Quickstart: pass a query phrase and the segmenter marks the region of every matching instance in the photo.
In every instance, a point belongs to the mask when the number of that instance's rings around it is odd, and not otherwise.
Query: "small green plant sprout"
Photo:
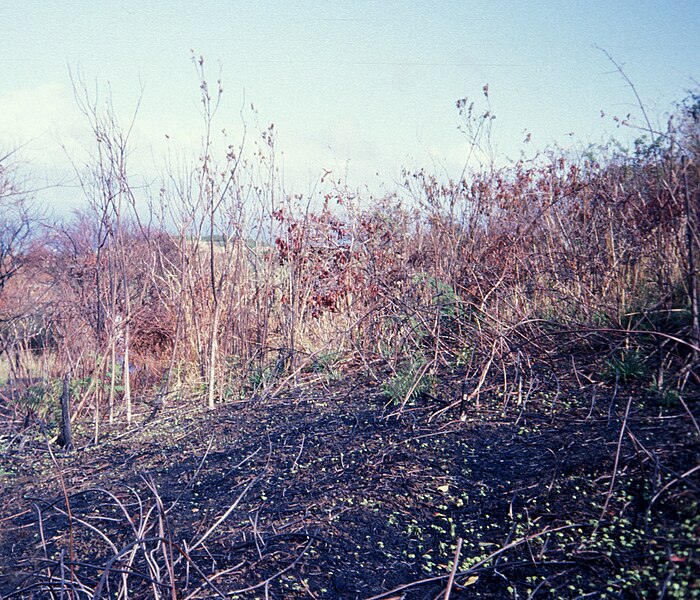
[[[341,374],[339,366],[341,358],[340,353],[332,351],[321,351],[314,356],[312,365],[311,366],[312,371],[316,374],[322,375],[327,381],[340,380]]]
[[[433,379],[428,372],[430,364],[422,354],[417,354],[400,366],[393,375],[383,384],[382,388],[390,403],[401,404],[402,406],[406,403],[416,399],[430,390],[434,384]]]
[[[616,381],[623,383],[627,383],[644,378],[647,372],[645,360],[641,353],[637,350],[625,350],[606,360],[604,374],[606,380],[611,382]]]

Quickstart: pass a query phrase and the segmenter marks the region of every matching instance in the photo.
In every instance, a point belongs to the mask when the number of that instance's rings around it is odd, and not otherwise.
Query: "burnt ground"
[[[700,528],[699,434],[683,406],[662,407],[639,392],[615,395],[603,388],[539,394],[523,406],[496,398],[468,409],[464,422],[450,411],[430,420],[441,401],[424,397],[395,416],[378,386],[362,378],[350,381],[305,385],[268,400],[230,402],[209,413],[193,406],[167,409],[152,421],[130,429],[114,427],[98,445],[85,443],[75,452],[48,451],[45,439],[30,428],[23,438],[3,436],[0,459],[0,598],[117,598],[126,587],[131,598],[444,598],[449,587],[451,598],[700,597]],[[444,398],[455,397],[458,381],[443,380]],[[621,436],[623,417],[630,398],[628,418]],[[454,577],[449,578],[456,555],[459,559]],[[89,438],[88,430],[78,433],[78,440]]]

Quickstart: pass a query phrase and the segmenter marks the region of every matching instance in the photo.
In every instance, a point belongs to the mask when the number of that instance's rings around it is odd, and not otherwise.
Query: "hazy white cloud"
[[[0,134],[3,144],[12,146],[29,145],[43,153],[49,152],[52,156],[45,156],[42,161],[51,161],[56,159],[55,153],[60,150],[59,139],[74,137],[80,124],[80,115],[75,105],[72,92],[68,86],[54,83],[48,83],[33,88],[12,90],[0,95],[0,113],[3,117],[0,123]]]

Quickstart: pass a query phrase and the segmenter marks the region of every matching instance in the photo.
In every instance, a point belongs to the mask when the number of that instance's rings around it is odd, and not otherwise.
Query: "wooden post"
[[[73,450],[70,409],[70,374],[65,374],[63,381],[63,386],[61,400],[61,434],[59,440],[60,445],[62,445],[64,449],[69,451]]]

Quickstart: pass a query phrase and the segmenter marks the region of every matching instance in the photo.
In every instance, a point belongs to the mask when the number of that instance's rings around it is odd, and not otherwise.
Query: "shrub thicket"
[[[661,391],[698,384],[697,276],[700,121],[697,96],[682,104],[665,132],[651,132],[629,152],[604,148],[579,156],[553,155],[538,162],[467,172],[458,180],[444,180],[425,171],[405,172],[402,188],[384,198],[366,198],[331,183],[322,199],[286,194],[276,176],[274,131],[266,129],[252,161],[241,147],[232,147],[217,161],[210,138],[216,103],[202,84],[206,136],[199,162],[181,174],[171,170],[145,209],[135,200],[125,164],[129,140],[112,115],[85,111],[97,138],[94,163],[83,181],[89,207],[62,226],[32,237],[27,212],[4,213],[0,262],[0,338],[8,379],[20,407],[23,391],[68,371],[83,384],[75,412],[99,420],[131,410],[131,398],[169,401],[199,393],[211,403],[241,394],[268,394],[292,378],[318,375],[319,357],[333,356],[334,369],[364,369],[383,379],[388,394],[400,403],[429,388],[436,374],[447,368],[464,372],[467,399],[476,399],[487,384],[507,389],[529,367],[541,363],[557,373],[562,356],[572,377],[615,382],[643,379]],[[6,157],[0,167],[0,193],[4,204],[17,198]]]

